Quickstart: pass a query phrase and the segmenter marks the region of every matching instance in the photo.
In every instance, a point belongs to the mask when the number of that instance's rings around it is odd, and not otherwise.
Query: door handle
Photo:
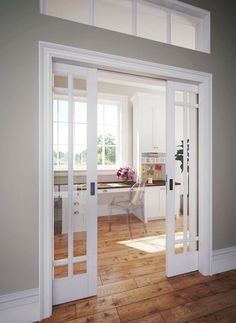
[[[170,191],[173,190],[173,179],[169,179],[169,189]]]
[[[90,185],[90,195],[93,196],[95,195],[95,182],[91,182]]]

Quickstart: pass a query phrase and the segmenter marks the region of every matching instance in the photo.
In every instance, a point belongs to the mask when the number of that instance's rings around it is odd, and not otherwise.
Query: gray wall
[[[1,293],[5,293],[37,287],[38,283],[38,159],[38,116],[39,112],[38,73],[38,40],[57,43],[160,63],[209,72],[213,73],[213,245],[215,249],[236,245],[236,236],[235,232],[236,222],[235,212],[236,208],[235,188],[236,176],[236,146],[234,141],[236,137],[235,80],[235,50],[234,46],[235,34],[234,0],[223,1],[219,0],[184,0],[189,3],[210,10],[212,14],[212,54],[206,54],[117,33],[54,18],[39,15],[38,0],[0,0],[0,104],[0,213],[1,217],[0,232],[0,285]]]

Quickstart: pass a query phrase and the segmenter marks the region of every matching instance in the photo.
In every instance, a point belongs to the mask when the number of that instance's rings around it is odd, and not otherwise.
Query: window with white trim
[[[59,96],[53,100],[53,157],[54,169],[59,170],[64,170],[68,169],[68,101],[65,96]]]
[[[106,169],[111,168],[117,168],[121,163],[121,148],[120,144],[121,140],[121,132],[120,121],[121,105],[119,101],[99,100],[98,105],[98,129],[97,133],[98,161],[98,168]]]
[[[108,94],[101,94],[98,96],[97,117],[97,151],[98,149],[97,160],[98,170],[116,170],[123,164],[127,163],[126,156],[127,158],[126,146],[122,144],[126,141],[127,127],[125,120],[127,120],[127,98],[123,96],[119,96]],[[66,170],[68,167],[68,101],[66,96],[54,94],[53,104],[54,122],[53,138],[54,145],[53,150],[54,170]],[[74,97],[74,170],[82,170],[86,168],[87,148],[86,140],[87,132],[87,106],[85,97]]]
[[[41,0],[41,13],[81,23],[89,24],[94,26],[128,34],[191,49],[210,53],[210,12],[206,10],[175,0],[79,0]]]

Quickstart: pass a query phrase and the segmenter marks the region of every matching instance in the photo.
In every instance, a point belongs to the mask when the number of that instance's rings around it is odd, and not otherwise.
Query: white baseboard
[[[39,320],[40,315],[39,300],[39,289],[30,289],[0,296],[0,323],[31,323]]]
[[[236,269],[236,246],[232,247],[217,250],[213,251],[212,266],[212,274],[214,274],[230,270],[235,269]]]

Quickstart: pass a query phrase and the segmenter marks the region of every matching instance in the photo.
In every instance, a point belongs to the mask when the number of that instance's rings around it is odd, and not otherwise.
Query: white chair
[[[112,201],[109,206],[110,211],[108,216],[109,228],[109,232],[111,231],[112,211],[113,209],[120,210],[124,212],[125,212],[126,217],[130,235],[132,239],[131,223],[130,218],[131,214],[132,214],[139,209],[142,211],[142,215],[143,215],[144,209],[144,194],[145,182],[141,182],[143,183],[136,183],[131,187],[129,191],[128,198],[124,199],[121,199],[121,197],[114,197]],[[143,223],[145,232],[146,234],[146,226],[144,220]]]

